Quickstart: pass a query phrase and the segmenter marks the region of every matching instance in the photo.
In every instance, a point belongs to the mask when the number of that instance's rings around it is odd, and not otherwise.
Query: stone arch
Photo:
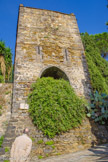
[[[59,68],[55,66],[51,66],[49,67],[45,67],[47,68],[43,69],[40,75],[40,78],[45,77],[53,77],[55,79],[63,79],[69,82],[70,83],[69,79],[67,75],[64,71]]]

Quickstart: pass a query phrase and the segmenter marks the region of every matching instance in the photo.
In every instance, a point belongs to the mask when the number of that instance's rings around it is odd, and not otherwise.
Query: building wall
[[[16,46],[15,67],[14,77],[13,106],[13,115],[21,114],[27,110],[23,110],[28,108],[27,101],[27,96],[29,92],[31,84],[36,81],[36,79],[40,77],[43,71],[49,67],[53,66],[61,69],[66,75],[71,85],[75,90],[76,93],[80,96],[87,96],[90,91],[90,86],[88,78],[88,74],[86,62],[84,54],[84,51],[76,19],[74,14],[65,14],[57,12],[45,10],[31,8],[20,6],[19,11],[19,16],[17,36]]]
[[[33,145],[30,157],[31,157],[31,162],[35,160],[36,162],[38,156],[40,155],[44,157],[55,155],[63,154],[80,150],[87,148],[96,144],[104,143],[108,142],[107,130],[105,126],[100,126],[89,120],[85,118],[81,126],[73,130],[73,129],[69,131],[58,136],[58,134],[53,140],[54,144],[54,148],[45,144],[47,141],[52,140],[43,135],[43,133],[35,127],[28,113],[27,97],[29,93],[31,84],[38,78],[45,75],[46,71],[48,75],[48,68],[50,73],[52,73],[50,67],[55,67],[51,69],[59,69],[60,75],[64,74],[63,75],[63,79],[67,78],[77,94],[80,96],[84,96],[87,98],[91,88],[90,85],[88,71],[83,48],[75,16],[72,14],[69,15],[51,11],[29,8],[20,6],[19,11],[19,17],[17,35],[16,47],[15,66],[14,77],[13,98],[12,115],[7,128],[2,148],[0,148],[0,161],[8,160],[10,156],[10,152],[5,152],[6,147],[11,150],[12,143],[16,137],[22,134],[24,128],[28,128],[30,131],[29,135],[33,141]],[[44,143],[39,144],[40,139]]]
[[[11,117],[11,112],[12,96],[12,83],[0,83],[0,138],[5,134],[9,121]]]

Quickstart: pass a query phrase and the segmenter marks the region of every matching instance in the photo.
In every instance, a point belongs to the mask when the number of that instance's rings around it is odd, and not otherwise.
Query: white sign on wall
[[[20,109],[23,110],[28,110],[29,109],[29,105],[25,103],[21,103],[20,105]]]

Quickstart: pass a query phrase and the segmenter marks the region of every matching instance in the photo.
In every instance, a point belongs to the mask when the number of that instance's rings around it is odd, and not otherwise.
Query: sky
[[[107,4],[107,0],[0,0],[0,40],[5,41],[6,46],[10,47],[12,49],[13,57],[13,61],[14,59],[15,52],[16,34],[17,25],[18,13],[19,5],[22,4],[25,6],[30,7],[44,9],[62,12],[67,14],[74,13],[76,16],[78,24],[79,29],[81,33],[83,32],[87,32],[90,34],[95,34],[104,32],[108,32],[108,31],[105,24],[108,19],[108,10],[106,6]]]

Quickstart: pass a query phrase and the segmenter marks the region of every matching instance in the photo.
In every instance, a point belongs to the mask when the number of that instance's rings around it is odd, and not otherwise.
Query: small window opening
[[[67,62],[68,60],[68,51],[69,50],[65,49],[65,56]]]
[[[40,46],[37,47],[38,51],[39,56],[41,52],[40,51]]]

